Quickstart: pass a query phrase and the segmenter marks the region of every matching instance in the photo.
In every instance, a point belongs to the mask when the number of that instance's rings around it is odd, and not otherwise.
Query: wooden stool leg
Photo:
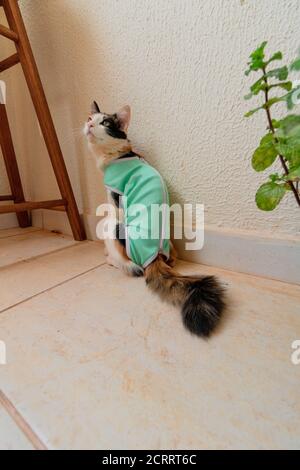
[[[15,203],[22,203],[25,201],[24,196],[21,180],[18,168],[16,157],[14,150],[10,129],[5,106],[4,104],[0,104],[0,143],[5,164],[13,198]],[[31,225],[29,217],[27,212],[18,212],[17,216],[20,227],[24,228]]]
[[[52,119],[38,71],[19,8],[16,0],[2,0],[2,4],[11,30],[17,34],[19,39],[16,43],[16,47],[23,70],[44,138],[62,197],[67,201],[66,209],[75,240],[84,240],[86,237],[85,232],[78,210],[69,178]]]

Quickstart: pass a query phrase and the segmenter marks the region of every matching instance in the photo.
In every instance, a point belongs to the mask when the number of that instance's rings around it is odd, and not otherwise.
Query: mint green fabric
[[[164,254],[168,259],[170,248],[170,228],[169,205],[169,195],[165,184],[160,174],[151,166],[142,159],[137,156],[133,157],[115,160],[105,167],[104,174],[104,183],[107,189],[122,195],[122,200],[124,212],[124,221],[126,233],[126,249],[128,257],[136,264],[145,268],[148,265],[156,258],[159,253]]]

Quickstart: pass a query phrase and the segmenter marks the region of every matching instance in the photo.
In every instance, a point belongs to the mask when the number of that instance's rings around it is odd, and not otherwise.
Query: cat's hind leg
[[[128,258],[124,244],[120,242],[119,238],[115,239],[108,238],[104,240],[107,253],[106,260],[108,264],[122,270],[126,274],[132,277],[139,277],[144,275],[144,272],[142,268],[134,263]]]

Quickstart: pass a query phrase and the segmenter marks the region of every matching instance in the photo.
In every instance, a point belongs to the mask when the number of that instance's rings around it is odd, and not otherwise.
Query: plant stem
[[[268,81],[266,75],[266,70],[267,69],[263,68],[264,80],[266,87],[264,91],[265,97],[265,101],[266,105],[265,110],[266,110],[269,127],[273,135],[275,134],[275,130],[272,121],[270,110],[267,104],[267,103],[269,99],[268,91],[269,91],[268,85]],[[299,207],[300,207],[300,199],[299,194],[297,190],[292,181],[287,181],[290,186],[292,191],[293,191],[294,195]],[[279,154],[279,158],[280,160],[286,176],[287,174],[288,176],[289,171],[287,166],[285,160],[284,156]],[[276,138],[274,139],[278,142]]]

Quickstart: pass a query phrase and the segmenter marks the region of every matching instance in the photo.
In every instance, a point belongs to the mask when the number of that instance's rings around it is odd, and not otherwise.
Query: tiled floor
[[[34,450],[33,446],[9,415],[3,407],[0,407],[0,450]]]
[[[17,231],[0,232],[0,339],[6,343],[7,364],[0,367],[0,449],[10,448],[92,449],[275,448],[300,448],[300,402],[299,397],[300,367],[291,363],[292,341],[300,338],[300,287],[187,263],[178,264],[183,272],[216,273],[228,286],[230,307],[221,327],[208,342],[192,337],[183,329],[178,310],[163,303],[148,291],[142,279],[131,279],[105,264],[101,242],[75,243],[69,238],[37,230]]]

